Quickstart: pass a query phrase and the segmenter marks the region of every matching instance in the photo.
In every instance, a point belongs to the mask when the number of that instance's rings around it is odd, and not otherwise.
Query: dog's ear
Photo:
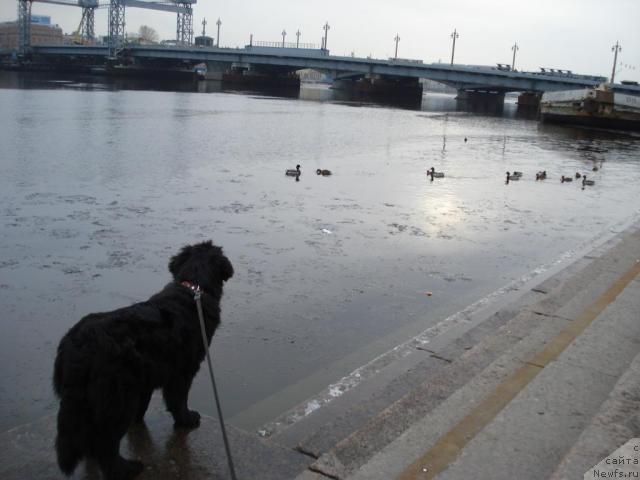
[[[170,272],[175,278],[178,274],[185,263],[191,256],[193,247],[191,246],[185,246],[180,252],[171,258],[168,267]]]
[[[233,276],[234,272],[233,266],[226,256],[220,254],[217,264],[222,280],[226,281]]]

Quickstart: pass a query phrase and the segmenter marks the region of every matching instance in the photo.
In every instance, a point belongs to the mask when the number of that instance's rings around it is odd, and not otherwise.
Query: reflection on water
[[[248,87],[244,86],[224,85],[219,81],[211,80],[202,81],[194,80],[139,78],[39,72],[26,72],[20,73],[0,71],[0,88],[11,89],[67,89],[93,91],[105,90],[110,91],[133,90],[164,91],[203,93],[236,93],[244,95],[254,95],[303,100],[317,102],[328,102],[354,106],[377,106],[398,108],[410,110],[421,110],[441,112],[468,112],[486,115],[515,117],[531,119],[536,118],[537,112],[530,109],[516,108],[514,101],[503,102],[501,97],[493,99],[456,100],[454,96],[429,92],[425,92],[421,99],[411,98],[395,98],[373,97],[345,90],[335,90],[326,84],[303,84],[301,88]]]
[[[271,92],[226,92],[213,82],[164,85],[127,80],[30,76],[0,73],[0,144],[4,147],[0,162],[0,304],[5,335],[0,338],[0,363],[15,366],[0,377],[1,429],[36,418],[57,406],[50,389],[51,364],[59,338],[70,325],[89,312],[116,308],[148,297],[170,279],[165,264],[181,245],[210,238],[224,247],[237,272],[225,288],[222,325],[212,344],[225,410],[237,425],[254,427],[318,391],[376,355],[545,264],[617,229],[637,214],[640,174],[637,136],[543,125],[520,115],[513,101],[506,102],[501,115],[462,111],[451,95],[426,94],[419,109],[343,99],[324,86],[304,86],[293,98]],[[213,414],[206,377],[197,377],[190,399],[194,407]],[[582,191],[578,182],[560,184],[561,175],[570,176],[586,172],[596,185]],[[504,184],[505,171],[523,171],[523,179]],[[432,166],[446,175],[431,182],[425,171]],[[283,174],[300,163],[299,182]],[[535,182],[536,171],[547,170],[549,179]],[[315,175],[317,168],[332,170],[330,178]]]

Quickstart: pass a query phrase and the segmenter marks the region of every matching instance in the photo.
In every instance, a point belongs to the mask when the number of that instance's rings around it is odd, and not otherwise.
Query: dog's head
[[[170,259],[169,266],[169,270],[173,276],[174,280],[178,282],[186,281],[198,284],[208,293],[215,293],[222,287],[222,283],[226,281],[233,276],[234,270],[229,260],[223,253],[221,247],[213,245],[211,241],[208,241],[183,247],[179,253]]]

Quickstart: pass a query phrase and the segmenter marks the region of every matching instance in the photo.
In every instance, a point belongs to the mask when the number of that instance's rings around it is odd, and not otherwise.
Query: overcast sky
[[[498,63],[512,63],[512,45],[517,42],[516,68],[530,70],[546,67],[568,69],[578,73],[610,76],[613,63],[612,47],[618,40],[623,47],[618,59],[617,80],[640,80],[640,0],[340,0],[241,0],[227,1],[199,0],[194,7],[194,31],[201,34],[203,17],[207,20],[207,34],[215,37],[216,19],[221,18],[221,46],[237,47],[246,45],[252,32],[256,41],[281,41],[283,28],[287,33],[287,41],[294,42],[297,29],[301,31],[300,42],[320,44],[325,22],[329,22],[328,47],[332,54],[386,58],[394,55],[394,36],[400,35],[398,57],[420,59],[426,62],[451,61],[451,34],[455,28],[459,33],[455,54],[455,63],[488,65]],[[152,26],[163,39],[175,39],[176,14],[133,8],[126,8],[126,32],[136,32],[142,24]],[[75,31],[82,15],[80,8],[45,4],[35,1],[32,14],[48,15],[67,32]],[[16,20],[17,0],[0,0],[0,21]],[[103,35],[107,32],[107,7],[95,11],[96,34]]]

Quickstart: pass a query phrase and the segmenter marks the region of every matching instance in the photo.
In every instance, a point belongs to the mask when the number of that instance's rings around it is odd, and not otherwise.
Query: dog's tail
[[[70,362],[63,348],[62,340],[54,365],[53,382],[54,391],[60,399],[60,403],[57,420],[57,433],[55,445],[59,467],[66,475],[71,475],[80,461],[85,455],[88,440],[87,427],[90,417],[86,400],[83,394],[74,391],[73,380],[77,372],[67,371]]]
[[[60,405],[57,422],[58,431],[55,443],[58,463],[61,470],[67,475],[71,475],[80,461],[85,455],[85,450],[87,446],[86,424],[88,420],[85,415],[86,405],[80,404],[72,398],[65,398],[63,395]]]

